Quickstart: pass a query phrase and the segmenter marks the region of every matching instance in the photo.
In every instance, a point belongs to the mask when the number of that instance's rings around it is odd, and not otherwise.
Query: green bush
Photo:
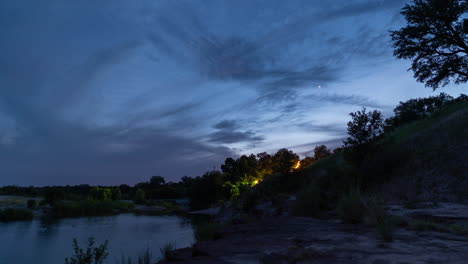
[[[33,218],[33,214],[31,211],[24,209],[20,209],[8,208],[6,209],[0,210],[0,222],[22,221],[25,220],[32,220]]]
[[[357,188],[353,188],[351,191],[342,197],[338,205],[338,213],[343,222],[348,223],[354,224],[362,222],[365,215],[366,210],[361,194],[360,190]]]
[[[76,239],[73,240],[73,244],[74,256],[70,258],[65,258],[65,264],[103,264],[108,255],[108,242],[107,240],[102,244],[98,246],[94,246],[95,243],[94,238],[90,237],[88,241],[86,249],[80,248]]]

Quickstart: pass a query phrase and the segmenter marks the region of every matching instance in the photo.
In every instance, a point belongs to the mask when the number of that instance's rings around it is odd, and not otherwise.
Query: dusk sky
[[[407,1],[401,0],[228,0],[5,0],[0,1],[0,185],[103,184],[109,185],[130,184],[147,180],[154,175],[164,176],[168,181],[176,181],[184,175],[197,176],[220,165],[226,157],[265,151],[271,153],[285,146],[304,156],[310,153],[315,145],[325,144],[333,148],[339,146],[345,136],[349,113],[363,107],[380,110],[387,117],[399,101],[446,92],[455,96],[466,90],[466,86],[449,85],[434,92],[413,79],[409,61],[396,60],[393,56],[388,32],[406,24],[399,12]]]

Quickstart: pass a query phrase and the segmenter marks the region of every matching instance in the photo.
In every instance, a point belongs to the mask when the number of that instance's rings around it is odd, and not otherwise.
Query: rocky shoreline
[[[373,227],[365,224],[356,225],[344,224],[339,220],[331,219],[320,219],[286,216],[268,216],[260,220],[246,224],[235,224],[227,226],[214,240],[199,242],[190,248],[179,249],[172,252],[167,260],[160,263],[169,263],[173,261],[180,263],[266,263],[270,264],[303,263],[336,263],[349,264],[353,263],[374,264],[403,264],[452,263],[457,264],[468,263],[468,236],[451,232],[419,231],[407,225],[395,229],[392,242],[383,242]],[[397,206],[396,211],[403,215],[410,216],[423,211],[425,216],[443,217],[448,214],[451,219],[457,217],[457,221],[467,223],[468,218],[463,214],[456,214],[464,211],[465,205],[447,204],[440,204],[432,208],[418,209],[406,209]]]

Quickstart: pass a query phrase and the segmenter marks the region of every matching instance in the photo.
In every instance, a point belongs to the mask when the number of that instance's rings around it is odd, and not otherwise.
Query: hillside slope
[[[440,201],[468,203],[468,196],[466,192],[468,188],[468,102],[452,105],[436,113],[427,119],[414,122],[399,128],[391,133],[387,133],[384,137],[367,148],[364,154],[356,161],[356,157],[350,158],[346,153],[336,154],[318,162],[302,170],[307,183],[303,189],[317,188],[331,198],[335,198],[353,186],[357,185],[372,193],[389,201],[409,202]]]
[[[398,129],[379,142],[374,150],[369,153],[363,161],[362,169],[369,178],[374,179],[372,189],[390,199],[413,201],[447,201],[468,203],[466,192],[468,188],[468,104],[464,103],[451,106],[436,114],[430,119],[418,121]]]

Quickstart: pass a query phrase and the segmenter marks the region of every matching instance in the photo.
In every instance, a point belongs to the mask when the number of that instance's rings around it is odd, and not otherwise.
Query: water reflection
[[[64,264],[64,258],[72,255],[71,239],[76,238],[81,242],[85,242],[89,236],[95,237],[97,243],[101,243],[105,240],[109,240],[110,253],[109,258],[109,263],[113,263],[123,255],[135,257],[147,248],[152,252],[153,256],[160,256],[159,248],[169,242],[175,242],[178,247],[190,246],[194,241],[193,229],[189,220],[174,216],[138,216],[130,214],[124,214],[115,216],[65,219],[50,221],[41,221],[37,220],[30,222],[0,223],[0,264],[41,264],[45,263],[52,264]]]

